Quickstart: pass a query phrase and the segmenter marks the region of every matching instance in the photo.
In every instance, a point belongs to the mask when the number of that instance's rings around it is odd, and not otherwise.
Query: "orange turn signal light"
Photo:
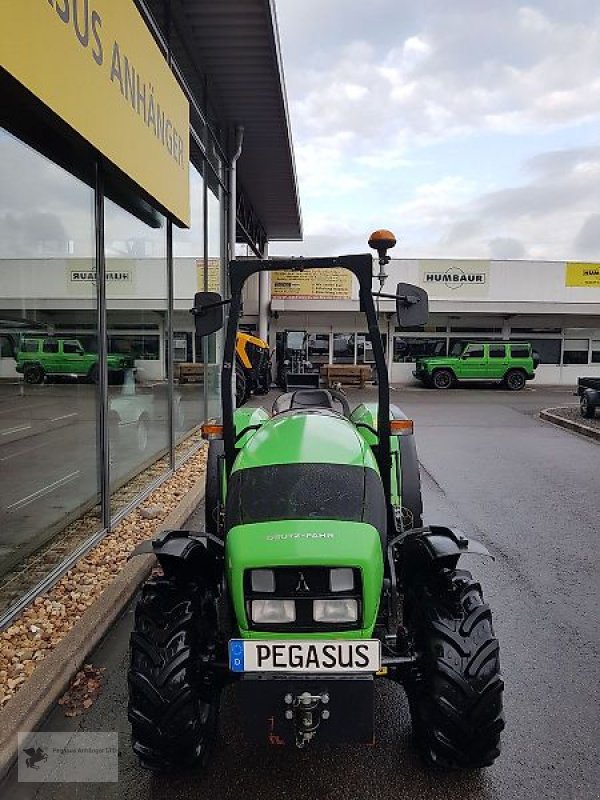
[[[201,427],[201,434],[203,439],[208,440],[215,440],[223,438],[223,425],[214,423],[204,423]]]
[[[390,431],[391,435],[412,435],[414,431],[414,425],[413,420],[405,419],[392,419],[390,422]]]

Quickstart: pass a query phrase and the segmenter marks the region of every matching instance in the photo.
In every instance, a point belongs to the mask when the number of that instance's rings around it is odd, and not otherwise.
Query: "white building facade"
[[[426,289],[429,295],[430,315],[428,324],[421,329],[401,330],[396,325],[393,301],[381,299],[379,305],[380,329],[385,346],[391,382],[410,383],[416,357],[429,354],[446,354],[456,340],[514,340],[531,342],[542,359],[536,374],[536,382],[542,384],[571,385],[582,375],[600,376],[600,265],[569,262],[393,259],[386,269],[388,275],[382,291],[393,294],[398,282],[414,283]],[[358,288],[355,282],[316,297],[285,296],[276,288],[272,291],[270,336],[273,348],[286,330],[304,330],[307,334],[307,359],[317,363],[370,363],[370,348],[365,339],[363,315],[359,313]],[[408,354],[400,345],[401,339],[409,344]]]

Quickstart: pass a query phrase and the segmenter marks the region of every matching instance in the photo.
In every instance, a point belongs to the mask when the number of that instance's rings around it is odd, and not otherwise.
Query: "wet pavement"
[[[224,692],[218,742],[206,771],[159,778],[139,769],[130,749],[126,707],[127,642],[132,620],[131,607],[89,660],[96,666],[106,668],[103,694],[83,716],[68,720],[57,707],[43,727],[49,731],[117,731],[120,735],[118,784],[18,784],[14,770],[0,790],[6,800],[69,800],[73,798],[112,800],[260,798],[264,800],[360,800],[364,798],[494,800],[513,798],[520,800],[590,800],[600,797],[599,737],[600,733],[599,587],[600,445],[538,420],[535,414],[542,408],[576,402],[568,391],[530,390],[515,394],[499,390],[457,390],[441,393],[426,391],[392,392],[392,399],[414,418],[422,473],[426,522],[454,525],[488,545],[496,561],[472,559],[468,565],[482,584],[494,612],[506,684],[505,701],[507,723],[502,754],[494,766],[478,773],[433,772],[423,767],[412,745],[408,709],[402,689],[382,679],[376,691],[376,743],[373,747],[315,746],[304,751],[246,745],[240,732],[236,689]],[[351,401],[376,398],[372,390],[349,393]],[[202,510],[190,520],[190,527],[202,527]]]

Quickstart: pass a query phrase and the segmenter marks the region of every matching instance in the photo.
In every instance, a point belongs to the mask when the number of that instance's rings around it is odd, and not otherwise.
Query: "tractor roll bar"
[[[232,379],[235,360],[235,345],[242,300],[242,290],[246,281],[255,273],[277,271],[303,271],[309,269],[347,269],[355,275],[359,282],[360,308],[366,315],[369,334],[372,345],[378,383],[378,445],[376,454],[388,508],[391,509],[391,477],[389,402],[389,385],[387,368],[372,294],[373,260],[370,254],[323,258],[273,259],[257,260],[231,260],[229,266],[231,297],[224,348],[224,354],[221,376],[225,458],[227,473],[231,473],[236,454],[233,415]],[[387,521],[393,531],[394,520]]]

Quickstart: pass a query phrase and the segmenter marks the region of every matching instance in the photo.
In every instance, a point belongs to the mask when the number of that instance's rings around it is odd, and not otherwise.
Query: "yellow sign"
[[[6,0],[0,4],[0,65],[140,186],[181,223],[189,226],[189,104],[132,0]]]
[[[352,274],[347,270],[340,268],[338,269],[308,269],[301,272],[283,271],[274,271],[271,275],[271,294],[273,298],[304,299],[315,299],[320,300],[327,299],[341,300],[352,299]]]
[[[204,282],[204,259],[196,259],[197,289],[199,291],[220,292],[221,288],[221,261],[217,258],[208,258],[208,284],[205,289]]]
[[[576,262],[568,262],[566,265],[565,278],[565,287],[589,287],[600,288],[600,264]]]

